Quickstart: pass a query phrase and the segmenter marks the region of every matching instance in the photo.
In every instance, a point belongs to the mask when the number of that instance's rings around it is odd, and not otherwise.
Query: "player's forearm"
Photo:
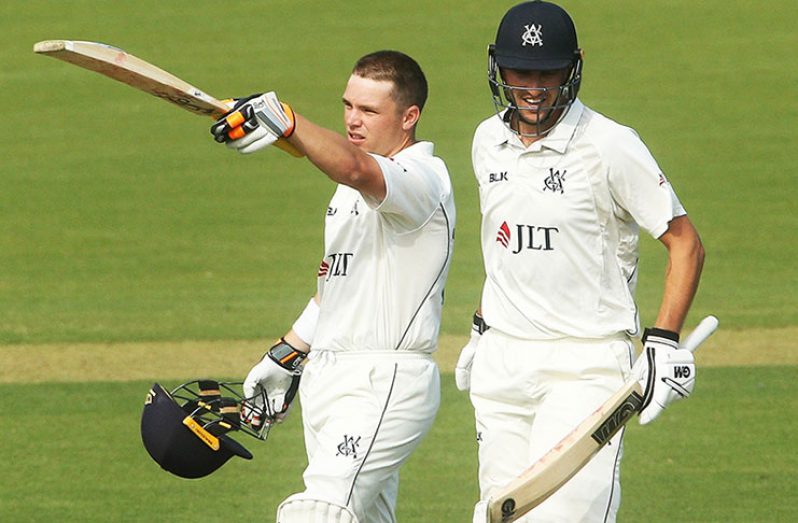
[[[306,354],[310,351],[313,337],[315,333],[319,313],[320,297],[317,292],[309,302],[306,307],[294,323],[291,329],[282,337],[286,342],[298,351]]]
[[[697,232],[685,215],[684,216],[673,220],[668,231],[661,239],[667,248],[669,253],[668,265],[666,270],[663,297],[655,326],[661,328],[680,333],[691,304],[697,290],[705,256],[703,246]]]
[[[305,154],[312,163],[334,181],[354,188],[379,200],[383,199],[385,195],[385,184],[378,163],[369,155],[348,141],[344,137],[337,133],[317,125],[296,113],[296,130],[290,140],[299,150]]]
[[[307,354],[310,350],[310,345],[303,341],[292,329],[284,335],[283,338],[285,341],[298,351]]]

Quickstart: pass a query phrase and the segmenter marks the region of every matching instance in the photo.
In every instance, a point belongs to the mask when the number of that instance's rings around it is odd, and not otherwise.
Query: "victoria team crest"
[[[534,24],[525,25],[525,31],[522,35],[522,46],[530,45],[533,46],[543,46],[542,31],[542,24]]]
[[[558,192],[562,194],[564,193],[564,185],[567,171],[565,169],[561,172],[552,168],[549,169],[550,172],[548,177],[544,181],[544,191],[549,190],[553,192]]]
[[[337,449],[338,451],[336,455],[340,456],[349,457],[356,459],[358,458],[358,454],[361,438],[360,436],[352,436],[344,435],[342,443],[338,445]]]

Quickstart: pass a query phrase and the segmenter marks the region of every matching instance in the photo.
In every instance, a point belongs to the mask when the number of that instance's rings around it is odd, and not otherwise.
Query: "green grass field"
[[[355,58],[379,48],[397,48],[415,56],[429,77],[430,95],[419,137],[435,141],[452,174],[458,205],[458,233],[442,326],[443,405],[433,431],[404,469],[398,516],[401,522],[467,522],[477,494],[472,415],[467,398],[454,389],[450,365],[466,335],[483,277],[477,234],[479,215],[470,163],[470,141],[474,127],[493,110],[486,83],[486,47],[503,12],[516,2],[324,1],[135,2],[7,0],[0,4],[0,82],[6,117],[0,132],[0,386],[8,407],[0,480],[0,519],[11,521],[187,521],[216,516],[268,520],[280,499],[300,488],[304,458],[298,412],[263,444],[250,444],[256,460],[231,462],[210,478],[189,483],[160,472],[139,443],[138,424],[144,394],[154,379],[170,386],[223,367],[223,376],[241,377],[260,350],[256,340],[268,340],[284,332],[314,290],[324,208],[335,187],[307,163],[274,150],[240,158],[211,141],[206,121],[99,75],[32,53],[33,42],[48,39],[81,39],[108,42],[153,62],[220,98],[273,89],[303,114],[328,127],[341,129],[341,92]],[[637,129],[657,158],[700,231],[708,253],[702,282],[688,325],[713,312],[723,324],[691,401],[676,406],[651,427],[630,426],[627,439],[621,521],[749,522],[798,520],[798,461],[795,456],[798,300],[796,183],[795,179],[798,66],[795,1],[562,1],[575,18],[587,59],[581,97],[589,106]],[[645,323],[656,315],[665,261],[664,248],[644,237],[638,299]]]

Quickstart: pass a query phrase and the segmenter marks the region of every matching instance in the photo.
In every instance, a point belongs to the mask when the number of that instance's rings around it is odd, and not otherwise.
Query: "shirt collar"
[[[427,141],[418,141],[403,149],[393,156],[394,157],[399,158],[404,156],[413,157],[432,156],[434,153],[434,143]]]

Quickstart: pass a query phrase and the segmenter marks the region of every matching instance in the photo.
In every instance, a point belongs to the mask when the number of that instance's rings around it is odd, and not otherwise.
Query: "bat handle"
[[[709,315],[702,320],[688,336],[681,345],[681,348],[693,352],[710,336],[715,332],[718,327],[719,323],[718,319],[714,315]]]

